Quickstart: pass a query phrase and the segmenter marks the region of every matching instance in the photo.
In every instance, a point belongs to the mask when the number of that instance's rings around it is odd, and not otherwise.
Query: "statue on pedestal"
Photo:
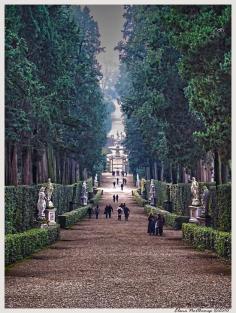
[[[47,204],[47,208],[53,208],[54,206],[51,199],[52,198],[52,194],[54,190],[53,183],[52,185],[51,180],[49,177],[48,180],[46,187]]]
[[[39,196],[37,204],[38,214],[39,219],[45,218],[46,201],[45,187],[41,187],[39,191]]]
[[[82,187],[82,194],[81,198],[82,202],[83,205],[87,205],[88,198],[87,185],[85,181],[84,180]]]
[[[150,203],[153,207],[155,204],[155,192],[156,194],[154,181],[155,180],[151,179],[150,188],[149,192],[150,196],[149,201],[150,199]]]
[[[136,187],[139,188],[140,186],[140,182],[139,175],[137,172],[136,179]]]
[[[200,205],[199,196],[199,185],[194,176],[192,179],[191,191],[193,196],[192,201],[192,205],[196,206]]]
[[[207,186],[203,186],[203,192],[201,200],[204,212],[201,213],[205,213],[203,214],[208,215],[209,199],[210,195],[210,191],[208,190]]]

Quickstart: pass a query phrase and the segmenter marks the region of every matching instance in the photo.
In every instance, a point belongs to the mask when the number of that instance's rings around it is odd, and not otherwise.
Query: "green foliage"
[[[231,184],[224,184],[219,186],[218,185],[216,193],[217,197],[216,202],[217,200],[218,218],[218,228],[223,231],[231,231]]]
[[[6,234],[21,232],[29,229],[35,226],[34,222],[37,215],[37,205],[39,189],[43,185],[23,186],[24,185],[16,187],[10,186],[5,187],[5,230]],[[69,203],[73,201],[73,208],[78,207],[81,201],[81,195],[82,181],[72,185],[62,185],[54,184],[54,190],[52,198],[54,205],[57,209],[56,216],[68,211],[70,207]]]
[[[88,205],[83,207],[79,207],[79,208],[69,212],[63,214],[58,216],[58,221],[60,225],[61,228],[67,228],[75,224],[87,215],[87,211],[90,206],[91,208],[91,204]]]
[[[223,232],[215,230],[209,227],[204,227],[193,224],[183,224],[182,228],[183,234],[183,239],[189,242],[196,248],[202,250],[206,249],[215,251],[217,255],[225,258],[230,259],[231,257],[231,233]]]
[[[31,229],[21,233],[16,234],[12,234],[6,235],[5,240],[5,264],[8,265],[20,260],[30,255],[46,246],[51,244],[56,241],[59,237],[59,225],[51,226],[47,228],[41,229]]]
[[[133,190],[132,193],[134,199],[137,203],[139,206],[145,206],[143,205],[147,204],[148,201],[142,198],[140,194],[135,190]]]
[[[103,190],[98,190],[97,193],[93,196],[94,197],[90,199],[90,203],[94,205],[97,205],[99,202],[102,196],[103,192]]]

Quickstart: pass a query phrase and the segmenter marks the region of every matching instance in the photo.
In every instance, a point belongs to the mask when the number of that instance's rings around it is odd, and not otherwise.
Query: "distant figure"
[[[117,170],[116,173],[117,176],[119,176],[119,170]]]
[[[116,196],[116,200],[118,203],[119,198],[118,193]]]
[[[115,188],[116,182],[114,180],[113,185],[114,189]]]
[[[149,235],[154,235],[155,233],[155,222],[154,215],[151,213],[150,212],[148,219],[148,231]]]
[[[156,235],[160,234],[158,235],[162,236],[163,232],[163,227],[165,223],[165,218],[160,214],[157,215],[156,224]]]
[[[118,220],[120,220],[121,222],[122,208],[120,205],[117,209],[118,216]]]
[[[116,200],[116,196],[114,194],[113,196],[113,202],[117,201]]]
[[[117,178],[116,180],[117,182],[117,186],[119,183],[119,178]]]
[[[128,218],[130,213],[130,209],[127,207],[125,203],[124,204],[123,209],[125,217],[125,220],[128,221]]]
[[[96,219],[98,219],[99,211],[99,206],[97,205],[94,211],[95,211]]]
[[[109,214],[108,212],[109,210],[108,207],[108,206],[107,204],[104,210],[104,213],[106,217],[107,220]]]
[[[111,212],[113,212],[113,206],[112,208],[111,204],[109,204],[108,209],[107,208],[108,211],[108,215],[110,219],[111,217]]]
[[[91,218],[92,212],[92,208],[90,206],[87,210],[87,212],[89,216],[90,220]]]
[[[121,189],[123,192],[123,186],[125,185],[121,184]]]
[[[112,176],[115,176],[115,171],[112,171]]]
[[[127,171],[125,171],[125,176],[127,176]]]
[[[123,169],[121,173],[122,175],[124,178],[124,173]]]

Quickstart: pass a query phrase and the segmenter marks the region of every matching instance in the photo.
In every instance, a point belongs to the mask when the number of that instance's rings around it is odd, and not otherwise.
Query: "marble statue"
[[[54,188],[50,178],[48,178],[48,181],[46,186],[46,190],[47,206],[49,208],[53,208],[54,206],[51,199],[52,199],[52,194],[54,190]]]
[[[155,190],[155,186],[154,181],[152,178],[151,180],[149,193],[150,195],[149,201],[150,199],[150,203],[153,207],[155,204],[155,192],[156,194]]]
[[[136,187],[139,188],[140,186],[140,182],[139,175],[137,172],[136,179]]]
[[[94,181],[94,186],[97,187],[98,187],[98,175],[96,173]]]
[[[87,205],[88,198],[87,185],[85,181],[84,180],[82,187],[82,194],[81,198],[82,202],[83,205]]]
[[[38,216],[39,218],[43,218],[45,217],[46,201],[45,187],[41,187],[39,191],[37,206],[38,212]]]
[[[208,210],[209,202],[210,192],[208,188],[206,187],[208,186],[203,186],[203,192],[201,200],[203,208],[206,214],[207,212],[208,214]]]
[[[196,205],[196,206],[200,205],[199,196],[199,185],[194,176],[192,179],[191,191],[193,196],[192,201],[192,205]]]

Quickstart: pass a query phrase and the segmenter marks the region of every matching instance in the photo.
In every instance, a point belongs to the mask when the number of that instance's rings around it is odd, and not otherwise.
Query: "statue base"
[[[55,225],[56,223],[56,216],[55,211],[56,213],[56,208],[48,208],[47,211],[47,218],[49,227],[51,225]]]
[[[199,224],[199,220],[198,219],[200,216],[203,208],[200,206],[196,206],[192,205],[190,206],[189,207],[190,213],[190,217],[189,222],[192,223]]]

